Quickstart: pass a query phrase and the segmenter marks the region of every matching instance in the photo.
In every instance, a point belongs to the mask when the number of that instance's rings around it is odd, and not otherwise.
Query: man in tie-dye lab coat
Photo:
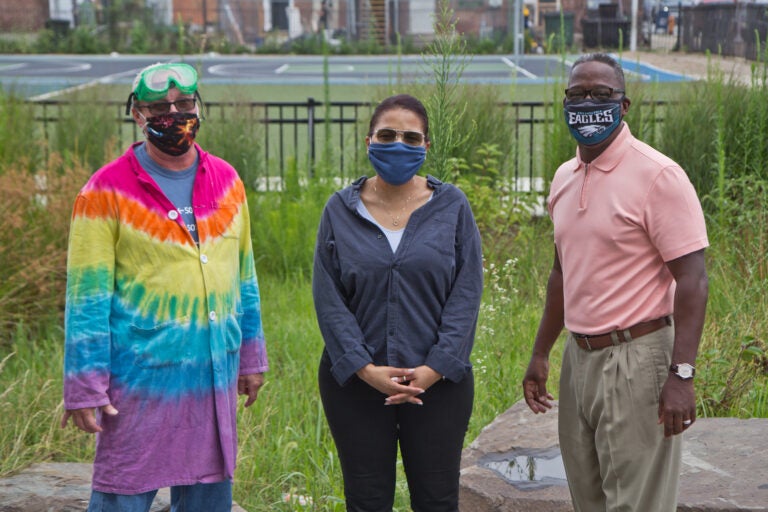
[[[236,410],[238,394],[247,395],[245,407],[254,403],[268,366],[261,320],[260,305],[245,189],[233,166],[201,149],[193,140],[201,121],[196,69],[182,63],[152,65],[138,73],[126,106],[147,139],[132,145],[123,155],[97,171],[79,193],[74,206],[68,253],[64,379],[65,426],[70,417],[78,428],[97,435],[90,511],[148,511],[159,487],[171,487],[172,511],[228,512],[232,505],[232,481],[237,452]]]

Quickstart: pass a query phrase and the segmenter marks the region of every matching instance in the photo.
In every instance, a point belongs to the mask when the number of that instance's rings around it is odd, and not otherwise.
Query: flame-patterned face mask
[[[143,128],[149,142],[162,152],[172,156],[178,156],[187,152],[193,145],[201,121],[196,113],[174,112],[148,118]]]

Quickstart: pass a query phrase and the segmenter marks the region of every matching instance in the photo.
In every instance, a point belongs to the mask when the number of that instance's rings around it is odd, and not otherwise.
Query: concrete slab
[[[496,418],[463,452],[460,482],[460,511],[465,512],[569,512],[573,511],[559,453],[557,433],[557,406],[545,414],[534,415],[521,400]],[[768,419],[705,418],[699,420],[685,433],[678,512],[768,512]]]
[[[12,476],[0,479],[0,512],[82,512],[86,510],[91,490],[90,485],[93,465],[85,463],[44,463],[34,465]],[[165,512],[170,510],[170,493],[168,488],[159,490],[150,512]],[[247,512],[242,508],[233,503],[232,512]]]

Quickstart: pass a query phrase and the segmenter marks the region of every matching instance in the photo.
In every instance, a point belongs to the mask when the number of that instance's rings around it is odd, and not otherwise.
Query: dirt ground
[[[660,50],[654,51],[640,51],[632,52],[626,51],[621,54],[622,59],[634,62],[638,61],[670,72],[681,73],[692,78],[706,78],[709,70],[722,72],[723,76],[726,80],[731,77],[746,84],[750,84],[751,74],[751,67],[753,62],[742,58],[732,57],[708,56],[702,53],[688,53]]]

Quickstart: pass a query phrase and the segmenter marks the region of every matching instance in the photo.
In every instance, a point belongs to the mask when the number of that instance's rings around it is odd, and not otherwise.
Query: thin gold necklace
[[[379,196],[378,191],[376,184],[378,177],[376,177],[372,180],[373,182],[373,186],[374,192],[379,200],[380,203],[385,212],[390,216],[392,225],[396,227],[400,226],[400,220],[403,214],[411,201],[413,196],[413,191],[409,194],[399,212],[395,216],[390,212],[386,206],[386,202]]]

